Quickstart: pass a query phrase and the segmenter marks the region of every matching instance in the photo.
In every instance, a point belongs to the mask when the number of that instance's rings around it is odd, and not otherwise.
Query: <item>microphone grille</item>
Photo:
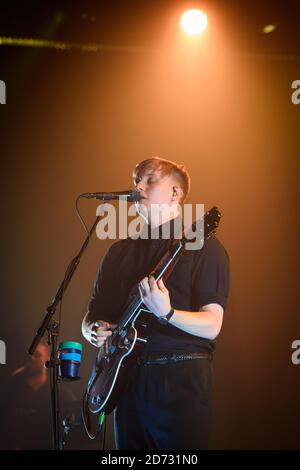
[[[129,202],[137,202],[139,201],[141,197],[139,192],[136,190],[132,190],[129,195],[128,199],[126,200]]]

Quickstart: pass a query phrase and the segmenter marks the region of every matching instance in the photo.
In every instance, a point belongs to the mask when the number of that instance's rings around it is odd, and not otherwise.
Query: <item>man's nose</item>
[[[141,181],[136,185],[136,189],[139,191],[145,191],[146,189],[146,183],[142,181]]]

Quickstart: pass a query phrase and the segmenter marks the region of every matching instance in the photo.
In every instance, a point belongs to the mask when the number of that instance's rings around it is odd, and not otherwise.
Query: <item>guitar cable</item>
[[[106,432],[106,424],[107,422],[105,412],[101,412],[99,416],[100,429],[102,429],[102,425],[103,427],[102,444],[102,450],[105,450],[105,446]]]

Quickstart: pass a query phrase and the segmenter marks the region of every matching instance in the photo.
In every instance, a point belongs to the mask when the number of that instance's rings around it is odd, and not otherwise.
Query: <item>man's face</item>
[[[171,176],[162,176],[159,170],[154,171],[146,171],[140,178],[135,181],[136,188],[139,192],[141,197],[140,201],[137,205],[138,211],[141,215],[149,221],[154,222],[153,218],[155,213],[156,222],[163,223],[166,219],[170,219],[177,215],[178,199],[174,193],[178,194],[178,187],[176,190],[176,184]],[[167,216],[167,212],[175,210],[175,214],[170,217]]]

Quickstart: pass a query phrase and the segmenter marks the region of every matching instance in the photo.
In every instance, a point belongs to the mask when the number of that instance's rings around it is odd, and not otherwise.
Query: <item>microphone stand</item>
[[[59,419],[60,415],[59,406],[58,379],[58,369],[59,361],[57,358],[57,342],[60,326],[58,321],[53,318],[56,310],[57,306],[61,301],[66,290],[80,262],[81,257],[88,246],[91,236],[95,230],[101,216],[97,216],[95,221],[86,238],[78,254],[74,257],[69,265],[65,276],[51,304],[46,309],[46,314],[28,350],[29,354],[33,355],[38,344],[47,330],[48,334],[48,344],[51,345],[51,353],[50,360],[46,362],[46,367],[50,369],[50,382],[51,394],[52,416],[52,428],[53,446],[55,450],[61,450],[60,431],[60,426]]]

